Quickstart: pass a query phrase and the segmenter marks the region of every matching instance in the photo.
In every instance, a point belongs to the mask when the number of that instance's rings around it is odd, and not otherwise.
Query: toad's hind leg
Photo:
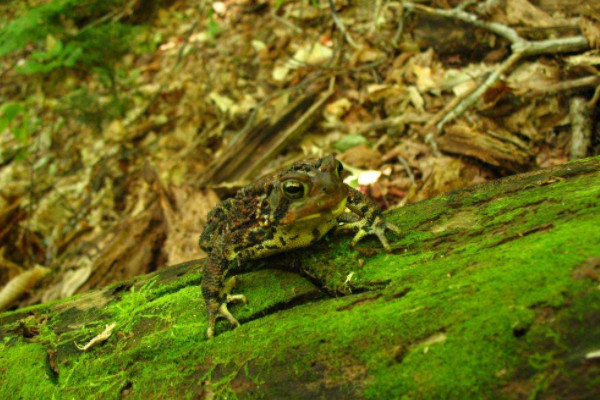
[[[231,302],[240,301],[246,302],[245,296],[241,295],[232,295],[229,293],[237,282],[237,278],[233,277],[223,284],[223,280],[227,271],[228,263],[226,259],[220,257],[212,252],[205,265],[202,281],[202,291],[208,315],[208,321],[207,336],[209,339],[213,337],[217,318],[224,317],[235,327],[240,325],[227,308],[227,303]]]

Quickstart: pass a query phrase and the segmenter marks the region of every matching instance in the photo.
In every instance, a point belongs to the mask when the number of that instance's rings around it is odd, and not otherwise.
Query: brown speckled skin
[[[322,238],[327,232],[339,225],[338,221],[347,207],[361,218],[357,221],[346,224],[339,230],[357,230],[352,245],[366,235],[376,234],[388,252],[390,248],[385,237],[385,228],[399,233],[399,229],[383,220],[381,213],[372,202],[359,192],[344,184],[340,176],[342,165],[332,155],[312,162],[299,162],[274,176],[262,179],[238,191],[235,197],[221,202],[209,213],[207,224],[200,238],[200,247],[209,254],[204,270],[202,291],[209,317],[208,338],[213,337],[216,318],[220,316],[225,317],[235,326],[240,325],[226,308],[227,302],[237,300],[245,301],[245,296],[228,294],[231,288],[224,284],[224,279],[230,266],[234,263],[241,265],[247,260],[267,257],[276,253],[307,246]],[[301,197],[295,198],[284,190],[284,185],[290,182],[303,188]]]

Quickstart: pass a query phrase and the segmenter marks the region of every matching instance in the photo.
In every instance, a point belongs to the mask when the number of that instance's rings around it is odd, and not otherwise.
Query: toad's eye
[[[337,161],[336,171],[338,176],[342,176],[341,175],[344,169],[343,164],[339,161]]]
[[[303,197],[305,193],[305,189],[304,185],[300,182],[296,180],[287,180],[282,183],[282,190],[285,196],[290,199],[298,199]]]

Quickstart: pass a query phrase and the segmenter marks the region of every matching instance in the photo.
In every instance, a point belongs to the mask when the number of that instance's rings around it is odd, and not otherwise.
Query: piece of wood
[[[403,236],[391,238],[393,253],[385,254],[376,240],[369,239],[350,249],[351,236],[331,236],[313,246],[256,263],[255,267],[277,267],[242,273],[236,292],[245,294],[251,303],[229,308],[243,325],[233,331],[225,322],[219,322],[215,339],[205,340],[206,320],[200,287],[202,261],[189,262],[68,299],[0,314],[0,399],[99,398],[159,399],[172,398],[358,399],[431,398],[595,398],[600,389],[598,353],[600,340],[600,229],[600,158],[596,157],[475,186],[388,212],[387,218],[403,228]],[[114,322],[111,337],[84,353],[74,343],[86,344]],[[304,271],[303,276],[284,270],[294,267]]]
[[[285,129],[272,134],[267,145],[263,148],[259,148],[258,151],[251,155],[250,160],[251,168],[246,169],[240,174],[239,178],[249,180],[258,176],[262,168],[288,146],[299,139],[312,125],[322,115],[322,111],[325,105],[335,92],[331,89],[320,94],[306,111],[296,119],[293,122],[290,126]]]
[[[454,154],[459,154],[475,158],[488,164],[513,172],[525,171],[531,163],[533,156],[532,152],[527,143],[512,133],[498,125],[494,120],[483,117],[472,117],[469,124],[459,120],[454,124],[446,127],[445,134],[436,140],[440,150]]]
[[[235,139],[203,172],[199,180],[200,185],[219,183],[227,181],[234,181],[252,178],[259,168],[268,161],[263,155],[267,154],[272,157],[277,151],[281,151],[283,146],[289,143],[300,134],[310,127],[310,123],[316,122],[315,116],[325,103],[319,95],[322,85],[317,85],[291,103],[278,115],[258,123],[251,128],[238,133]],[[331,95],[331,91],[326,91],[328,99]],[[320,108],[315,108],[315,104],[319,104]]]
[[[586,98],[580,96],[576,96],[571,98],[569,103],[570,109],[569,111],[571,123],[571,134],[570,151],[569,156],[572,160],[586,157],[591,142],[592,128],[592,111]]]

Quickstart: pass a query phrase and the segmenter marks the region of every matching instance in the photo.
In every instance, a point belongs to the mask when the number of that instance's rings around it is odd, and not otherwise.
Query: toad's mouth
[[[336,218],[344,212],[346,205],[347,198],[343,198],[336,206],[331,209],[326,211],[313,214],[297,219],[296,221],[304,221],[308,220],[322,217],[326,216]]]

